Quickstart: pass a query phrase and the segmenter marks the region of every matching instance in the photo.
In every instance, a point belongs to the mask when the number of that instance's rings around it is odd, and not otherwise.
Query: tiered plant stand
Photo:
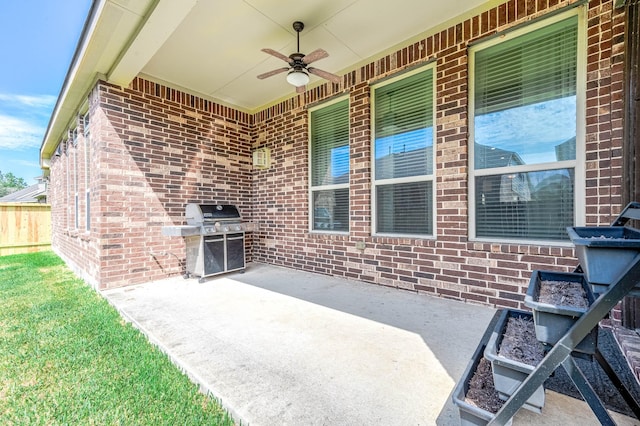
[[[594,356],[635,415],[640,419],[640,404],[636,401],[595,345],[592,351],[576,351],[577,347],[587,338],[587,342],[602,319],[627,295],[640,287],[640,242],[636,240],[635,245],[628,242],[620,241],[621,237],[605,238],[598,240],[577,240],[575,233],[570,232],[584,272],[585,279],[589,282],[589,276],[596,276],[599,281],[596,285],[599,295],[581,315],[558,337],[553,338],[554,342],[543,359],[528,375],[520,385],[508,398],[497,413],[485,418],[474,424],[503,425],[509,424],[516,413],[544,383],[547,378],[559,367],[562,366],[602,425],[616,425],[576,362],[575,357]],[[605,230],[616,228],[616,233],[630,233],[635,236],[638,231],[631,228],[623,228],[629,219],[640,219],[640,203],[630,203],[610,227],[599,228]],[[599,260],[589,258],[590,245],[605,250],[607,258],[606,266],[598,265],[597,270],[589,270],[590,266],[598,264]],[[613,270],[615,275],[604,279],[599,276],[603,267],[607,270]],[[625,265],[613,268],[611,263],[624,258]],[[593,230],[597,228],[568,228],[573,231]],[[623,249],[625,253],[619,252],[608,252],[609,248]],[[454,395],[454,404],[459,405],[460,395]],[[487,332],[481,341],[481,346],[486,346]],[[488,327],[495,328],[495,320]],[[627,249],[631,249],[632,255],[628,254]],[[455,390],[462,388],[459,383]],[[535,284],[533,278],[530,286]],[[600,254],[596,249],[596,257]]]

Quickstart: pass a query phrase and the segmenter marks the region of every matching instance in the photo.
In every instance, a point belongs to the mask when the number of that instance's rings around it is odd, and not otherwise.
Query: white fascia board
[[[158,0],[137,0],[132,3],[122,0],[96,0],[92,7],[65,78],[47,128],[40,150],[41,167],[45,166],[44,160],[49,159],[63,134],[67,129],[71,120],[79,111],[80,106],[86,101],[86,97],[98,78],[103,78],[113,66],[134,35],[138,33],[146,18],[144,11],[149,11]]]

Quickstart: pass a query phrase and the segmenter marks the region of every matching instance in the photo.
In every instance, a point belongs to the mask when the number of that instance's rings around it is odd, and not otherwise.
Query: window
[[[90,223],[90,122],[89,120],[90,116],[88,111],[83,117],[84,145],[84,160],[85,168],[84,172],[85,196],[85,230],[89,232],[91,228]]]
[[[62,155],[63,151],[63,145],[62,141],[60,142],[59,142],[55,150],[54,155],[54,156],[58,157]]]
[[[71,142],[73,146],[73,177],[72,190],[74,194],[74,229],[78,230],[79,226],[79,212],[80,208],[79,203],[79,190],[78,171],[79,173],[78,164],[78,130],[79,129],[75,128],[69,131],[69,135]]]
[[[434,234],[434,205],[433,201],[434,159],[433,151],[434,131],[434,115],[433,66],[383,83],[373,89],[374,109],[373,178],[374,224],[375,233],[414,236],[430,236]]]
[[[65,139],[63,142],[64,147],[65,159],[66,164],[64,169],[65,171],[66,195],[65,199],[66,211],[66,224],[67,230],[71,230],[71,206],[70,202],[71,198],[71,182],[70,169],[71,171],[70,162],[70,143],[69,139]]]
[[[566,227],[573,226],[582,183],[582,168],[578,166],[577,154],[582,151],[584,136],[580,129],[584,127],[579,105],[584,105],[583,94],[585,90],[580,90],[578,44],[580,39],[577,13],[573,11],[568,18],[566,14],[539,24],[534,28],[508,34],[502,41],[473,46],[470,51],[471,81],[470,178],[470,226],[472,237],[549,241],[567,240]]]
[[[87,112],[82,116],[83,130],[85,137],[89,135],[90,131],[90,117],[89,112]]]
[[[311,111],[310,115],[311,127],[310,131],[311,135],[310,151],[311,177],[310,200],[311,209],[310,216],[310,229],[314,231],[341,232],[349,232],[349,161],[350,157],[349,148],[349,107],[348,98]]]

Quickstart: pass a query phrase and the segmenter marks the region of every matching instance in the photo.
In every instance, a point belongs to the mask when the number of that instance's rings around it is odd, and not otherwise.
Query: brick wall
[[[83,121],[79,115],[71,125],[71,129],[75,128],[77,132],[76,143],[67,134],[61,144],[59,151],[60,155],[54,155],[51,160],[51,170],[49,188],[49,198],[51,206],[52,222],[52,247],[56,253],[60,255],[78,275],[94,286],[98,286],[99,272],[99,243],[92,231],[87,231],[86,216],[87,205],[86,200],[87,184],[95,186],[96,168],[86,166],[98,163],[98,158],[95,142],[91,137],[85,137],[85,130]],[[96,206],[96,199],[92,195],[90,203],[93,211],[99,210]],[[76,193],[78,197],[78,208],[76,213]],[[90,98],[95,99],[93,93]]]
[[[260,221],[260,230],[248,238],[249,258],[258,261],[484,304],[521,308],[531,269],[572,270],[577,263],[569,247],[468,242],[467,203],[468,81],[467,44],[577,3],[573,1],[535,1],[513,0],[459,23],[345,75],[342,84],[327,83],[252,115],[138,78],[126,89],[99,81],[90,98],[91,124],[92,230],[84,235],[65,228],[67,220],[64,155],[52,161],[52,207],[54,211],[54,246],[76,265],[89,258],[90,277],[103,288],[146,281],[182,272],[185,245],[181,238],[162,237],[162,225],[183,224],[185,202],[227,202],[239,205],[244,218]],[[402,70],[436,60],[436,203],[437,239],[392,238],[371,236],[371,118],[370,85]],[[589,2],[587,39],[586,218],[588,225],[608,224],[620,209],[622,63],[624,11],[613,10],[611,1]],[[350,97],[350,235],[309,234],[308,173],[308,108],[336,96]],[[272,167],[263,171],[251,169],[251,150],[261,147],[271,148]],[[356,249],[356,243],[364,244],[364,250]]]
[[[572,271],[577,262],[571,247],[468,242],[467,201],[468,145],[467,44],[575,4],[571,1],[517,1],[513,0],[452,26],[346,75],[343,86],[328,83],[298,98],[256,114],[254,147],[271,147],[274,161],[271,169],[256,172],[254,178],[254,214],[266,222],[256,238],[255,260],[296,268],[484,304],[521,308],[531,271],[535,269]],[[436,60],[436,170],[437,236],[435,240],[371,236],[370,84],[410,67]],[[586,166],[587,171],[586,220],[589,225],[607,225],[620,209],[622,82],[624,11],[613,10],[611,1],[590,1],[588,15]],[[308,107],[341,94],[349,95],[351,129],[350,236],[312,234],[308,232]],[[365,242],[365,250],[356,249],[356,242]]]
[[[127,90],[103,82],[99,86],[101,103],[99,113],[106,117],[99,133],[104,136],[102,143],[104,165],[100,166],[101,196],[103,206],[104,232],[101,236],[101,281],[105,287],[145,281],[183,271],[179,263],[184,257],[184,239],[161,236],[161,226],[184,224],[184,205],[189,202],[237,204],[245,219],[251,219],[251,131],[249,115],[137,78]],[[251,242],[249,237],[247,244],[250,262]]]
[[[622,178],[623,99],[624,46],[624,34],[625,20],[624,9],[612,10],[612,2],[602,1],[590,1],[589,6],[587,40],[588,45],[587,74],[586,187],[587,224],[608,226],[620,210]]]
[[[251,131],[249,115],[137,78],[128,89],[99,81],[92,94],[90,115],[92,148],[92,219],[90,232],[68,230],[66,217],[74,212],[66,208],[73,205],[73,198],[69,199],[66,192],[66,178],[75,179],[74,171],[64,167],[65,156],[59,157],[52,164],[52,198],[56,200],[54,208],[56,244],[58,252],[76,269],[82,269],[89,258],[97,266],[88,272],[90,281],[102,288],[107,288],[148,281],[184,272],[184,239],[161,236],[162,225],[184,225],[184,205],[189,202],[230,203],[238,205],[245,219],[251,219]],[[251,254],[251,239],[247,238],[248,262]]]

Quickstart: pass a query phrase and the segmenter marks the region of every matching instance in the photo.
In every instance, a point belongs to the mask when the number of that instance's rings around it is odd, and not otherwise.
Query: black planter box
[[[640,231],[633,228],[617,226],[609,227],[568,227],[567,232],[575,248],[576,255],[585,274],[587,281],[594,286],[594,292],[599,293],[606,291],[608,285],[615,283],[624,271],[640,252]]]
[[[551,345],[556,344],[559,340],[588,309],[588,307],[580,308],[570,306],[554,305],[538,302],[541,282],[546,280],[580,283],[586,294],[589,307],[595,301],[595,297],[583,274],[542,271],[535,270],[532,274],[524,302],[526,306],[532,308],[536,334],[539,341]],[[596,325],[591,331],[576,347],[576,351],[588,354],[596,353],[598,330]]]
[[[530,320],[533,314],[527,312],[509,309],[503,311],[486,346],[484,353],[485,358],[491,362],[495,388],[503,400],[507,400],[518,388],[536,367],[499,355],[499,349],[501,344],[510,318],[524,318]],[[545,403],[545,392],[543,386],[540,386],[523,405],[523,407],[537,413],[540,413]]]

